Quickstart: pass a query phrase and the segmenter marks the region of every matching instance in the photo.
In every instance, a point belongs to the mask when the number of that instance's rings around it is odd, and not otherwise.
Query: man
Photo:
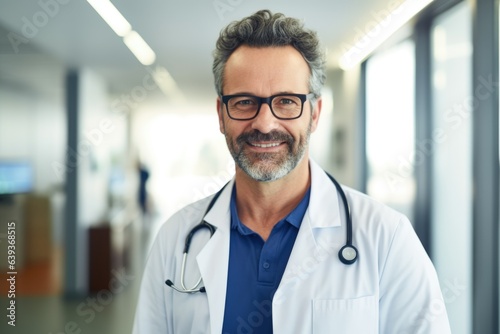
[[[135,333],[450,333],[448,320],[435,270],[407,219],[402,215],[349,188],[344,189],[352,214],[353,245],[358,249],[347,253],[348,259],[339,259],[338,252],[346,243],[348,217],[340,191],[325,172],[309,158],[308,144],[310,135],[317,127],[322,106],[320,92],[325,79],[324,59],[315,33],[304,29],[300,21],[267,11],[260,11],[223,29],[217,43],[213,68],[218,96],[217,107],[220,129],[225,136],[229,150],[236,163],[236,176],[217,194],[185,208],[172,217],[162,228],[158,235],[145,268],[134,327]],[[188,258],[183,258],[186,237],[202,220],[214,227],[213,237],[208,239],[206,230],[193,237]]]

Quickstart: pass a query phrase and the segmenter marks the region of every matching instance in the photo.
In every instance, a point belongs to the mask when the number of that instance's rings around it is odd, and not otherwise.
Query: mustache
[[[258,130],[252,130],[254,131],[243,133],[238,136],[236,140],[238,144],[243,144],[250,141],[278,141],[285,142],[291,145],[294,143],[294,138],[290,134],[283,132],[276,131],[272,131],[268,133],[263,133]]]

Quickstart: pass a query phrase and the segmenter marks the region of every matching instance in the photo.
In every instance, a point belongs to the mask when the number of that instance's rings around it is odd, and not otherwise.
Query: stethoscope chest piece
[[[340,249],[339,254],[339,258],[341,262],[347,265],[353,264],[357,259],[358,252],[356,248],[354,246],[350,245],[345,245]]]

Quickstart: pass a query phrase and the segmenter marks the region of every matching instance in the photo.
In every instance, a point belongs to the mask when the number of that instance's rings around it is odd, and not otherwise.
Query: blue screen
[[[25,193],[31,191],[33,186],[33,173],[32,169],[31,164],[24,162],[0,162],[0,195],[6,194]]]

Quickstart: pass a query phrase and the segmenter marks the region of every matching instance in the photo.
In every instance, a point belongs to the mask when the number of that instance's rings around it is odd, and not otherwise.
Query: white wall
[[[106,217],[108,206],[108,188],[110,165],[109,138],[117,127],[112,120],[108,105],[108,97],[106,84],[97,74],[89,70],[83,69],[80,72],[78,103],[79,101],[79,117],[78,150],[79,157],[78,184],[78,221],[83,227],[100,222]]]

